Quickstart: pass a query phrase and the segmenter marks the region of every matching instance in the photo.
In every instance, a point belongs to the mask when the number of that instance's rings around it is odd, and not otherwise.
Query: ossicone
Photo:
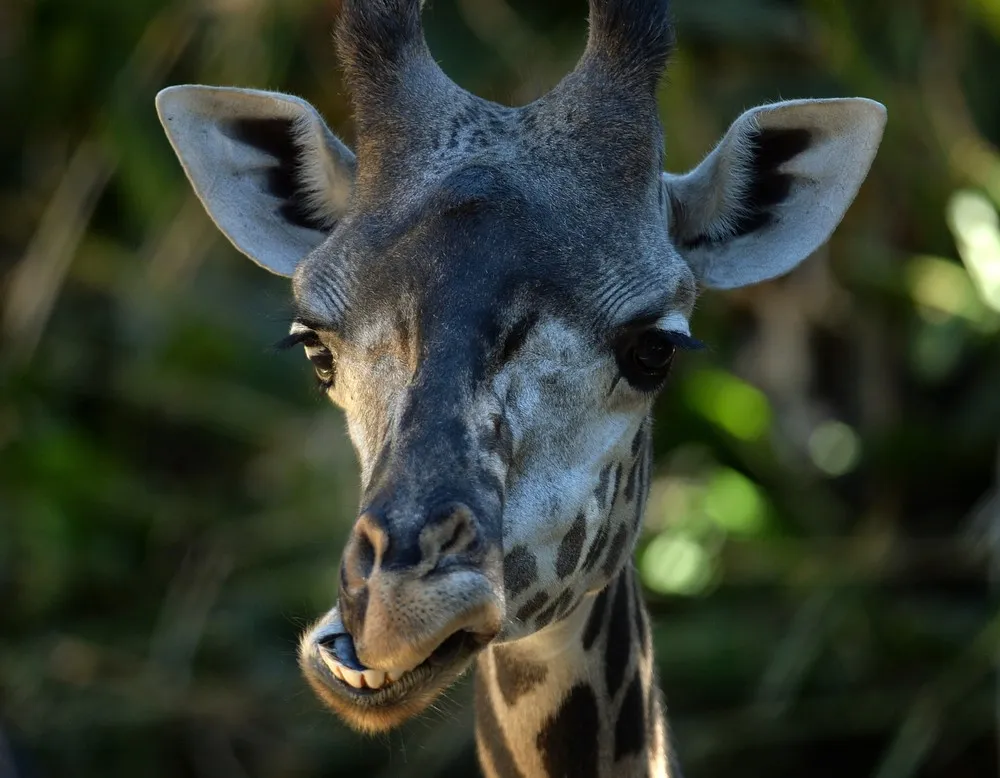
[[[586,51],[578,69],[597,67],[611,80],[631,86],[654,89],[665,67],[674,42],[669,0],[590,0],[590,33]]]

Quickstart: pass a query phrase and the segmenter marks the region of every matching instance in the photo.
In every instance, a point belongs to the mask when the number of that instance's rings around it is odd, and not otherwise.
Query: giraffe
[[[379,733],[415,716],[474,664],[477,753],[485,775],[506,778],[679,776],[655,671],[648,616],[631,558],[650,481],[652,406],[678,352],[700,347],[688,324],[700,289],[742,287],[787,273],[827,240],[854,198],[875,156],[887,117],[883,105],[863,98],[787,101],[745,111],[700,164],[684,175],[663,173],[664,148],[655,92],[673,42],[667,0],[590,0],[590,34],[579,65],[549,93],[524,107],[506,107],[477,98],[452,83],[433,60],[422,37],[420,0],[344,0],[336,39],[357,122],[356,151],[339,141],[313,107],[295,96],[246,89],[188,85],[167,88],[157,96],[157,111],[194,190],[221,231],[256,264],[291,279],[296,314],[284,346],[302,346],[323,390],[344,412],[361,473],[360,509],[341,558],[336,604],[300,638],[300,668],[317,694],[348,726]]]

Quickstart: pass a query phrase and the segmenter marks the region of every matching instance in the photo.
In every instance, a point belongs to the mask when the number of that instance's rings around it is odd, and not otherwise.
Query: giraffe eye
[[[335,374],[335,363],[331,352],[324,346],[313,346],[307,345],[305,348],[306,356],[312,363],[322,388],[328,388],[332,385]]]
[[[653,331],[647,331],[640,335],[634,348],[633,357],[637,367],[648,375],[659,375],[669,369],[676,351],[676,346],[661,333]]]
[[[630,379],[652,379],[658,381],[664,377],[669,370],[676,352],[676,346],[665,333],[655,330],[648,330],[639,334],[632,343],[628,353],[629,371],[630,375],[625,376]]]
[[[652,328],[627,332],[618,340],[616,350],[617,361],[623,377],[636,389],[645,392],[652,392],[659,388],[668,375],[678,347],[687,348],[700,346],[701,344],[685,335]]]
[[[336,369],[336,363],[330,350],[323,342],[318,333],[302,322],[295,321],[292,326],[290,334],[276,344],[277,350],[285,350],[298,345],[303,345],[306,356],[313,364],[321,389],[326,390],[333,385]]]

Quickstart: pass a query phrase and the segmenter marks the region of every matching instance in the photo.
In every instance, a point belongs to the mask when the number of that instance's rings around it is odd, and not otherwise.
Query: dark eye
[[[646,331],[639,336],[633,350],[633,358],[638,368],[649,375],[661,375],[670,368],[677,347],[661,333],[654,331]]]
[[[325,346],[309,346],[307,345],[305,349],[307,356],[312,363],[320,383],[323,388],[328,388],[332,385],[335,374],[335,364],[331,353]]]
[[[324,390],[329,389],[333,384],[336,370],[336,366],[332,353],[324,344],[318,333],[305,324],[299,321],[295,321],[292,326],[290,334],[276,344],[277,350],[285,350],[298,345],[303,345],[307,357],[313,364],[320,386]]]
[[[628,333],[621,337],[616,350],[617,361],[623,376],[635,388],[641,391],[654,391],[661,385],[668,375],[677,347],[672,333],[654,329],[646,329],[639,332]]]

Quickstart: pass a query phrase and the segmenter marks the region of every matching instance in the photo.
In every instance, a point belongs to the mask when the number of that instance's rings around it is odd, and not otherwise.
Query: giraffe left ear
[[[301,259],[323,242],[350,205],[355,177],[355,155],[330,131],[314,107],[297,97],[278,93],[235,88],[186,85],[166,88],[157,95],[156,108],[168,137],[196,193],[215,223],[238,249],[267,270],[290,277]]]
[[[675,246],[704,285],[717,288],[734,288],[756,283],[788,272],[826,241],[851,204],[875,157],[887,118],[884,105],[861,97],[836,99],[791,101],[762,106],[744,113],[700,165],[686,175],[661,174],[668,205],[668,227]]]

